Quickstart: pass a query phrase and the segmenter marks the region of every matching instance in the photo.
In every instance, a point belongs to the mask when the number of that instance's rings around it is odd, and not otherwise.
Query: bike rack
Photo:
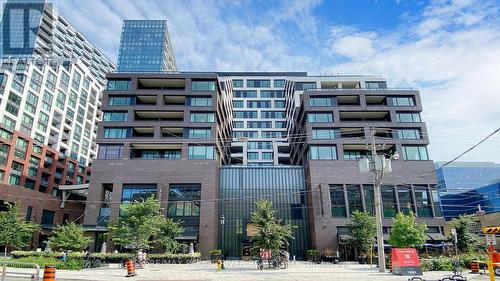
[[[424,279],[420,277],[417,277],[409,278],[408,281],[467,281],[467,278],[460,275],[455,275],[448,277],[443,277],[445,278],[434,280],[436,279]]]
[[[32,280],[39,281],[40,279],[40,267],[37,263],[23,262],[22,262],[0,261],[0,265],[2,266],[1,281],[5,281],[6,276],[19,277],[19,276],[23,277],[28,277]],[[35,269],[35,273],[18,272],[8,272],[7,269],[8,265],[14,265],[16,269],[17,268],[33,268]]]

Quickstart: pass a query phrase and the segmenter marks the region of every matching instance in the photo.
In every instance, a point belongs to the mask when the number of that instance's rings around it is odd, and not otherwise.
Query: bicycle
[[[87,258],[83,260],[83,266],[85,269],[92,268],[97,268],[101,267],[102,263],[103,262],[99,259],[93,258]]]
[[[452,264],[452,268],[454,276],[461,276],[463,272],[463,270],[461,264],[459,260],[454,260]]]

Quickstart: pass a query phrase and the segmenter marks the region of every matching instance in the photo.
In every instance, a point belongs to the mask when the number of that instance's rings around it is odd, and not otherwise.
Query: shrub
[[[422,259],[421,262],[421,267],[422,271],[432,271],[433,269],[433,264],[431,259]]]
[[[78,258],[70,258],[65,262],[62,261],[54,257],[43,257],[45,256],[38,256],[24,257],[13,260],[4,259],[7,261],[26,262],[35,263],[39,265],[41,269],[48,265],[54,266],[58,269],[71,270],[79,270],[83,268],[83,260]],[[11,267],[24,267],[17,265],[8,265]]]
[[[306,254],[309,256],[316,256],[320,254],[320,251],[317,249],[310,249],[306,251]]]
[[[174,262],[179,263],[185,263],[199,261],[201,256],[201,253],[185,254],[178,254],[165,253],[161,254],[147,254],[148,258],[152,261]],[[99,259],[103,262],[108,263],[119,263],[128,258],[132,258],[136,255],[133,253],[91,253],[89,257]],[[53,259],[57,260],[61,253],[57,252],[48,253],[46,252],[24,251],[13,251],[11,254],[14,259],[32,258],[49,259]],[[83,260],[86,254],[82,252],[70,252],[68,255],[68,260],[73,259],[79,260]]]
[[[220,249],[215,249],[213,250],[212,250],[209,252],[211,256],[212,255],[220,255],[222,254],[222,250]]]
[[[322,252],[322,254],[326,257],[335,257],[336,255],[336,250],[331,248],[325,248]]]

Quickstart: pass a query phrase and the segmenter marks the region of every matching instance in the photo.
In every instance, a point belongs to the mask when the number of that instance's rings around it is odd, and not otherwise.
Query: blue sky
[[[391,87],[412,87],[420,89],[424,107],[423,118],[428,127],[431,144],[429,148],[431,158],[435,160],[449,160],[463,151],[500,126],[500,0],[413,1],[369,0],[350,0],[254,1],[244,0],[240,1],[106,0],[54,0],[56,8],[90,40],[103,50],[112,60],[116,62],[122,19],[167,19],[179,70],[220,71],[307,71],[311,74],[349,73],[380,74],[386,77]],[[500,162],[500,137],[498,135],[465,156],[462,160]]]

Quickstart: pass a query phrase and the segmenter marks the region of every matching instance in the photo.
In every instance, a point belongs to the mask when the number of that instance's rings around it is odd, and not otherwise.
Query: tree
[[[252,250],[257,251],[261,249],[271,250],[275,252],[288,245],[288,239],[294,239],[293,234],[293,227],[287,224],[283,224],[282,220],[276,218],[277,211],[273,209],[271,201],[263,199],[256,202],[257,211],[251,213],[251,220],[256,225],[257,233],[251,240],[252,246]]]
[[[474,231],[474,215],[460,215],[457,219],[453,220],[453,225],[456,230],[457,236],[457,247],[460,252],[469,253],[479,250],[484,249],[483,243],[478,235]]]
[[[351,231],[351,236],[348,241],[351,246],[356,247],[360,252],[362,254],[366,255],[369,251],[371,246],[374,244],[376,235],[376,222],[375,218],[367,213],[355,210],[352,215],[351,223],[348,225]]]
[[[84,237],[84,230],[83,226],[71,222],[65,225],[58,226],[55,230],[53,235],[49,239],[49,245],[52,247],[58,248],[63,250],[80,251],[84,250],[88,246],[92,240],[90,237]]]
[[[166,219],[159,225],[159,234],[156,243],[166,251],[171,253],[176,252],[180,249],[182,245],[175,240],[175,237],[179,236],[184,231],[179,222],[176,222],[170,219]]]
[[[165,245],[170,242],[180,233],[184,231],[179,222],[175,222],[170,219],[166,219],[161,212],[161,207],[159,201],[150,196],[147,200],[139,202],[137,201],[120,205],[121,214],[116,222],[111,223],[109,226],[114,244],[123,246],[129,249],[150,249],[156,242]]]
[[[393,220],[393,223],[390,235],[389,242],[393,247],[398,248],[411,248],[420,247],[427,239],[426,230],[427,232],[427,227],[425,224],[421,224],[417,223],[415,215],[411,212],[407,216],[403,213],[399,212]]]
[[[4,254],[6,258],[8,247],[11,247],[15,249],[20,248],[26,246],[30,244],[33,236],[33,233],[39,229],[38,225],[31,222],[27,222],[24,215],[20,211],[20,205],[16,203],[17,204],[8,204],[6,211],[0,212],[0,245],[5,246],[5,250]]]

